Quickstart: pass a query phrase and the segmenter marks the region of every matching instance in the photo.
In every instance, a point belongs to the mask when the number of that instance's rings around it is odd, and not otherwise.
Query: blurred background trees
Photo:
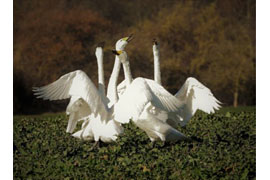
[[[13,73],[14,95],[14,114],[38,113],[46,111],[63,111],[67,101],[48,102],[35,99],[31,91],[32,87],[45,85],[55,80],[65,73],[79,69],[85,71],[93,81],[97,84],[97,68],[96,59],[94,55],[96,44],[102,41],[106,42],[104,60],[105,76],[107,84],[111,73],[114,61],[114,57],[110,51],[117,40],[132,33],[136,34],[135,39],[128,45],[127,49],[134,77],[141,76],[153,79],[153,66],[152,41],[154,37],[160,42],[161,58],[162,84],[172,93],[176,93],[188,76],[193,76],[211,89],[218,99],[226,105],[255,105],[256,75],[256,43],[255,34],[256,4],[255,0],[204,0],[200,1],[172,0],[168,1],[158,0],[139,0],[135,1],[119,0],[83,0],[79,1],[71,0],[43,0],[39,1],[27,0],[22,1],[14,0],[14,69]],[[122,71],[119,83],[123,78]]]

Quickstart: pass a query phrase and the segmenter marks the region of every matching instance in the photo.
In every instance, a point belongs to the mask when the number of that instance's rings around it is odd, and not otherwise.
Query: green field
[[[132,124],[125,125],[125,133],[120,137],[116,143],[110,144],[101,143],[100,148],[91,150],[92,142],[87,142],[78,140],[65,133],[67,122],[67,117],[63,114],[51,114],[36,116],[14,116],[14,134],[13,157],[14,179],[186,179],[190,180],[197,179],[256,179],[256,115],[255,108],[242,108],[238,109],[224,108],[218,113],[211,115],[199,112],[192,118],[188,125],[184,128],[179,127],[180,131],[196,140],[189,142],[180,142],[163,146],[158,142],[153,149],[150,145],[150,141],[144,132],[137,128]]]

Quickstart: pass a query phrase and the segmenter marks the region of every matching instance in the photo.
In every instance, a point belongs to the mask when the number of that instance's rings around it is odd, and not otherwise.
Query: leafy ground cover
[[[162,143],[157,143],[155,147],[150,147],[150,141],[144,132],[139,129],[132,124],[125,125],[125,133],[120,137],[116,143],[110,144],[101,144],[99,149],[95,149],[91,150],[92,142],[81,141],[76,139],[64,132],[67,124],[67,117],[63,114],[51,114],[36,116],[14,116],[13,153],[13,163],[14,179],[127,179],[255,179],[256,175],[256,115],[255,108],[243,109],[237,111],[228,108],[210,116],[201,112],[196,114],[185,128],[179,127],[179,130],[188,136],[197,139],[191,142],[180,142],[163,146]]]

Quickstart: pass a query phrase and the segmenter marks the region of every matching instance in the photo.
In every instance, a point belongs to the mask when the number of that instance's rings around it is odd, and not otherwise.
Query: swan
[[[54,82],[46,86],[33,88],[34,94],[38,98],[42,98],[45,100],[53,100],[70,99],[66,112],[69,117],[68,125],[66,131],[71,134],[74,130],[78,121],[82,119],[85,120],[86,118],[90,119],[83,124],[83,127],[92,127],[91,131],[95,141],[94,147],[100,140],[108,142],[116,139],[117,134],[113,134],[103,130],[101,125],[98,123],[109,124],[108,127],[116,128],[112,130],[108,128],[107,129],[111,130],[110,132],[116,131],[117,132],[122,132],[122,126],[118,127],[119,123],[113,123],[112,118],[113,108],[108,108],[108,102],[104,96],[105,86],[102,86],[102,82],[105,79],[99,78],[100,82],[99,91],[89,77],[81,70],[77,70],[62,76]],[[131,36],[124,38],[120,39],[116,44],[116,48],[122,50],[128,43],[132,38]],[[91,123],[94,126],[87,126]],[[108,134],[112,136],[108,138]],[[101,53],[95,53],[98,54],[103,54]]]
[[[183,105],[182,115],[183,117],[183,121],[179,122],[181,126],[185,126],[187,123],[192,117],[196,112],[198,110],[200,110],[206,113],[210,114],[215,112],[215,110],[219,110],[221,106],[220,107],[221,102],[216,99],[210,89],[208,88],[196,79],[197,78],[192,77],[188,77],[185,82],[175,95],[180,101]],[[154,68],[154,79],[157,83],[161,85],[161,81],[160,60],[160,46],[156,39],[153,39],[153,46]]]
[[[182,120],[180,121],[168,119],[167,121],[176,128],[179,122],[182,127],[186,125],[196,112],[198,109],[208,114],[213,113],[217,110],[219,110],[221,106],[220,107],[221,102],[216,99],[210,89],[208,88],[196,79],[192,77],[188,77],[185,82],[182,86],[174,96],[180,101],[181,105],[181,110],[175,116],[181,116]],[[160,46],[156,39],[153,39],[153,45],[154,69],[154,80],[157,84],[162,85],[161,81],[160,60]],[[118,96],[122,96],[126,89],[126,79],[117,86]],[[178,119],[171,113],[169,113],[171,118]],[[145,79],[149,84],[153,82],[149,79]]]
[[[107,122],[102,122],[102,121],[100,117],[101,116],[95,117],[91,113],[90,115],[83,119],[83,122],[80,130],[71,135],[73,136],[73,137],[84,140],[94,140],[94,135],[95,133],[97,137],[100,137],[101,141],[106,142],[116,141],[117,136],[123,132],[123,130],[122,126],[118,123],[112,120],[110,120]],[[109,100],[105,95],[105,84],[104,80],[103,59],[103,52],[104,42],[100,43],[98,46],[95,53],[97,61],[98,67],[98,90],[101,96],[101,97],[106,104],[108,104]]]
[[[113,70],[111,76],[109,80],[107,93],[107,97],[109,100],[108,106],[110,107],[117,102],[119,98],[117,90],[117,86],[119,74],[120,73],[121,63],[118,56],[116,54],[115,56],[115,60]],[[117,41],[116,45],[116,49],[119,50],[124,50],[124,49],[129,41],[130,42],[133,38],[133,35],[131,34],[128,39],[128,40],[124,38]]]
[[[118,101],[114,106],[114,113],[113,115],[115,120],[121,123],[129,123],[131,119],[139,128],[146,132],[151,141],[154,142],[158,140],[165,141],[175,141],[184,140],[188,138],[173,127],[171,122],[167,121],[170,117],[174,123],[182,120],[180,112],[182,107],[182,105],[179,100],[160,85],[152,80],[139,77],[133,80],[130,69],[128,57],[126,51],[121,51],[113,50],[113,53],[118,56],[123,66],[126,86],[126,88],[124,92],[121,96]]]
[[[82,129],[78,131],[71,136],[73,136],[80,139],[88,140],[92,140],[93,138],[93,133],[97,134],[102,132],[103,136],[101,136],[101,140],[104,142],[108,142],[115,141],[117,137],[115,134],[119,135],[119,134],[123,133],[123,128],[120,123],[117,122],[112,119],[112,120],[107,123],[105,123],[101,122],[100,118],[93,118],[91,114],[84,122],[82,125]],[[115,62],[111,76],[109,81],[108,88],[107,96],[106,100],[109,108],[118,101],[118,96],[116,88],[121,66],[121,63],[118,57],[119,56],[115,56]],[[96,52],[97,59],[98,63],[98,72],[100,93],[102,94],[102,97],[105,97],[105,85],[104,80],[103,63],[103,51],[101,52]],[[128,43],[129,42],[133,39],[133,35],[128,36],[130,37],[123,38],[116,42],[116,49],[120,50],[124,50],[124,49]],[[98,55],[98,54],[102,54],[102,55]]]

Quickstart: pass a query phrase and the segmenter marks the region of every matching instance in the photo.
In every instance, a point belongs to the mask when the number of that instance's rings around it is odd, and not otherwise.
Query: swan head
[[[126,52],[122,50],[112,50],[113,53],[118,56],[121,62],[124,63],[127,61],[128,57]]]
[[[104,49],[105,42],[100,42],[102,43],[98,43],[96,48],[96,52],[95,53],[96,57],[99,57],[103,56],[103,47]]]
[[[154,52],[158,52],[159,50],[159,43],[158,42],[154,37],[153,42],[153,50]]]
[[[156,39],[155,37],[153,40],[153,46],[158,46],[159,44],[157,40]]]
[[[123,51],[128,43],[133,39],[133,34],[130,35],[130,36],[123,38],[117,41],[115,48],[116,46],[116,50],[118,50]]]

